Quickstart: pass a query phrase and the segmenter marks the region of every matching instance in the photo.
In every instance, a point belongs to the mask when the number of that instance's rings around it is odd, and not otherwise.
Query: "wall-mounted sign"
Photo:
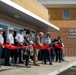
[[[68,39],[76,39],[76,29],[70,29],[68,32]]]

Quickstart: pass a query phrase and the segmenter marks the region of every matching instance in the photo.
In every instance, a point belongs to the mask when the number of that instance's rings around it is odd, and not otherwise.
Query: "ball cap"
[[[0,28],[0,31],[3,31],[3,28]]]
[[[13,28],[8,29],[14,31],[14,28]]]

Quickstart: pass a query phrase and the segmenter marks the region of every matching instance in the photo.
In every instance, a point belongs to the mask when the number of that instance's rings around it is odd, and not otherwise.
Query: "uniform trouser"
[[[38,49],[34,49],[34,64],[38,64],[38,54],[39,50]]]
[[[61,53],[61,49],[57,49],[56,52],[56,60],[57,62],[59,58],[59,63],[61,60],[61,56],[62,58]]]
[[[46,64],[47,59],[47,55],[50,63],[52,62],[51,58],[51,54],[50,50],[45,50],[47,49],[43,50],[43,56],[44,64]]]
[[[22,62],[21,57],[22,57],[21,54],[21,50],[23,49],[19,49],[19,62]]]
[[[14,60],[16,65],[17,61],[17,57],[19,56],[19,63],[23,61],[21,59],[22,55],[21,57],[21,50],[23,49],[17,49],[15,52]],[[17,46],[20,46],[18,43]]]
[[[18,51],[18,50],[15,51],[14,60],[15,65],[17,63]]]
[[[1,58],[3,50],[2,46],[0,46],[0,58]]]
[[[10,57],[12,53],[12,50],[7,49],[6,51],[5,62],[6,65],[9,64]]]
[[[18,49],[15,51],[15,55],[14,60],[16,65],[17,61],[17,57],[19,56],[19,63],[23,61],[21,59],[22,55],[21,57],[21,50],[23,49]]]

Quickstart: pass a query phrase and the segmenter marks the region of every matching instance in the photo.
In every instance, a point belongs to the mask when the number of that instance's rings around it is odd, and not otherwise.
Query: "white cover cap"
[[[13,28],[8,29],[14,31],[14,28]]]
[[[3,30],[3,28],[0,28],[0,30],[4,31]]]

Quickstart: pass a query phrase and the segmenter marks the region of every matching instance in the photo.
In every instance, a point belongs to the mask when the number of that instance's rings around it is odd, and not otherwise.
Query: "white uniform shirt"
[[[0,41],[3,45],[4,42],[4,39],[1,33],[0,36]]]
[[[9,39],[11,44],[14,44],[14,39],[13,34],[10,33],[7,38],[8,39]]]
[[[23,42],[24,41],[24,37],[23,34],[16,34],[18,35],[14,38],[16,39],[20,42]]]

